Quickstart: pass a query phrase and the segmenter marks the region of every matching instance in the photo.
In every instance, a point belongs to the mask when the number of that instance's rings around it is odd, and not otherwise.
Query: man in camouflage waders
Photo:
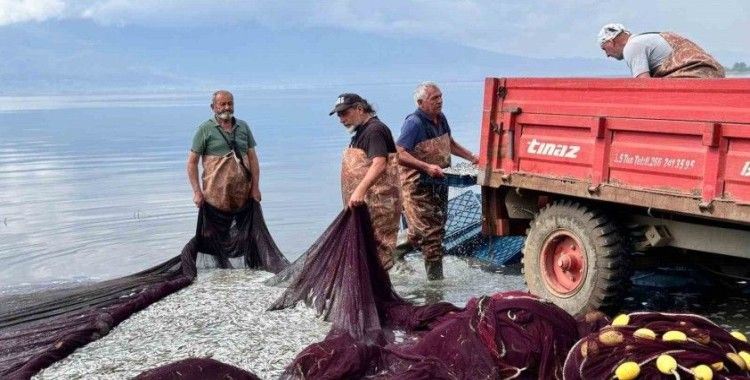
[[[261,197],[259,186],[259,165],[255,150],[256,143],[247,123],[234,117],[234,107],[233,96],[229,91],[219,90],[213,94],[211,106],[214,116],[201,124],[194,135],[192,146],[188,156],[187,165],[188,178],[193,191],[193,200],[196,206],[200,208],[204,202],[224,212],[234,211],[242,208],[251,198],[260,203]],[[201,159],[203,167],[202,188],[198,176],[198,163]]]
[[[393,253],[396,243],[401,207],[400,187],[398,181],[398,162],[395,144],[389,128],[379,120],[372,106],[358,94],[346,93],[339,96],[330,115],[336,114],[341,122],[353,136],[348,148],[344,150],[341,169],[341,192],[345,207],[367,206],[370,216],[377,248],[378,259],[382,268],[387,272],[393,265]]]
[[[408,240],[411,245],[421,250],[424,258],[428,280],[443,280],[442,258],[444,253],[443,242],[447,217],[447,206],[448,190],[447,186],[421,183],[420,177],[423,172],[427,176],[440,178],[444,176],[442,169],[450,167],[452,154],[463,158],[476,165],[478,158],[470,151],[457,143],[451,136],[450,128],[446,118],[442,111],[442,92],[434,82],[423,82],[416,89],[414,95],[417,109],[405,119],[397,145],[400,167],[400,177],[405,215],[408,226]]]
[[[725,78],[724,68],[715,59],[696,44],[686,38],[672,32],[648,33],[633,35],[620,24],[607,24],[599,31],[598,40],[601,48],[608,57],[612,57],[618,60],[625,60],[634,78],[660,78],[664,77],[673,78]]]

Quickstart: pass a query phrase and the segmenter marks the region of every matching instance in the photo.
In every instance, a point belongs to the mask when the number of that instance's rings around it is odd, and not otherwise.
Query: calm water
[[[111,278],[141,270],[178,254],[193,233],[196,213],[185,173],[185,161],[195,127],[209,116],[210,90],[205,93],[166,95],[157,94],[56,97],[0,98],[0,263],[0,283],[3,287],[59,281]],[[403,117],[413,111],[412,84],[297,90],[235,90],[236,115],[249,122],[259,146],[264,213],[270,229],[284,254],[295,259],[323,230],[340,210],[339,179],[340,154],[350,139],[336,118],[327,115],[338,93],[355,90],[372,102],[397,138]],[[445,110],[458,140],[473,151],[478,148],[483,82],[444,84]]]
[[[175,256],[194,233],[196,212],[185,173],[185,161],[195,127],[209,116],[210,90],[204,93],[119,95],[64,97],[0,97],[0,263],[0,292],[50,283],[106,279],[133,273]],[[403,117],[413,111],[412,84],[293,90],[235,90],[236,115],[249,122],[259,145],[257,149],[261,163],[262,204],[268,226],[285,255],[293,260],[315,240],[341,209],[339,182],[340,154],[350,139],[335,117],[327,116],[334,100],[340,92],[356,91],[374,103],[382,120],[398,135]],[[636,288],[624,306],[626,310],[676,310],[704,314],[722,324],[750,332],[749,304],[746,288],[728,292],[709,289],[679,292]],[[495,275],[504,285],[488,286],[485,275],[475,268],[460,269],[449,263],[446,270],[461,277],[462,285],[445,290],[418,280],[413,287],[396,281],[400,294],[421,303],[445,299],[458,304],[477,294],[524,287],[518,267]],[[443,84],[444,110],[451,123],[455,139],[473,151],[478,149],[483,82]]]

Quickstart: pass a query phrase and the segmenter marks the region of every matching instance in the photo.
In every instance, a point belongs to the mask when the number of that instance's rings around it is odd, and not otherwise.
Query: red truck
[[[498,236],[526,234],[522,265],[529,291],[554,302],[574,315],[593,309],[615,310],[628,288],[633,266],[683,259],[734,278],[750,278],[750,88],[750,79],[685,79],[487,78],[485,82],[478,183],[482,186],[483,233]]]

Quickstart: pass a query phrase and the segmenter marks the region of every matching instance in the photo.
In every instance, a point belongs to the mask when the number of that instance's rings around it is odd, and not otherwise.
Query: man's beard
[[[357,129],[360,126],[358,125],[354,125],[350,126],[347,126],[346,129],[349,134],[353,134]]]
[[[225,121],[230,120],[233,118],[233,112],[227,111],[219,113],[215,114],[217,118]]]

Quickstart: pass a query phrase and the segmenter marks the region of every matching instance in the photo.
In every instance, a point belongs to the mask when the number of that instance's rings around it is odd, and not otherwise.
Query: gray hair
[[[216,90],[212,95],[211,104],[212,106],[215,102],[216,97],[221,94],[226,94],[232,97],[233,99],[233,95],[230,91],[226,90]]]
[[[366,99],[362,99],[362,101],[354,103],[353,107],[361,106],[364,112],[373,116],[375,116],[376,112],[374,108]]]
[[[424,100],[427,94],[427,88],[432,88],[439,89],[436,83],[431,81],[424,81],[418,85],[414,92],[414,100],[416,105],[419,106],[418,100]]]

